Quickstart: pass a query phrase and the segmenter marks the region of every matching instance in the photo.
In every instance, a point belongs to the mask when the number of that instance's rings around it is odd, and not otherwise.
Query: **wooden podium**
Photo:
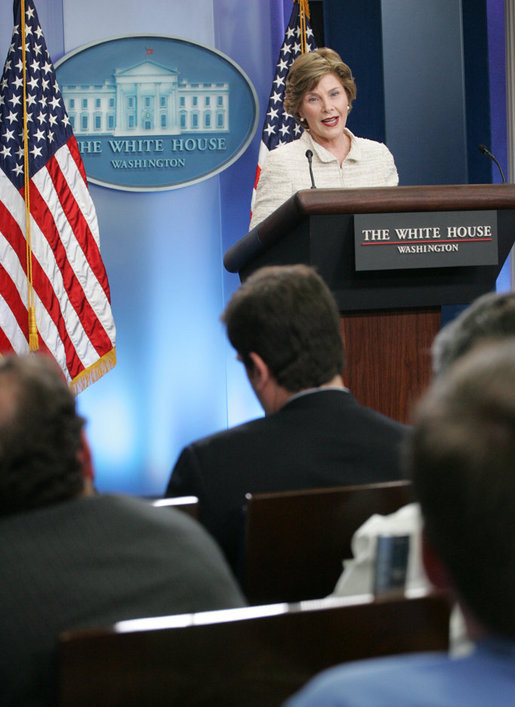
[[[263,265],[303,263],[312,265],[324,279],[333,293],[341,314],[341,327],[346,356],[345,383],[360,402],[400,421],[409,421],[412,407],[431,379],[430,346],[440,327],[442,305],[466,305],[482,294],[494,289],[496,280],[515,240],[515,185],[492,185],[421,186],[350,189],[315,189],[299,191],[225,253],[224,264],[227,270],[238,273],[241,281]],[[359,271],[355,267],[354,214],[402,214],[424,212],[468,212],[472,211],[495,211],[497,215],[497,264]]]

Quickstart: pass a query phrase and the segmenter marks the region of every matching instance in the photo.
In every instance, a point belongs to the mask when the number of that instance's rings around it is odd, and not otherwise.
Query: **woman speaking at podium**
[[[315,186],[321,188],[344,188],[394,186],[398,185],[398,175],[392,154],[384,144],[364,138],[354,136],[346,126],[347,117],[356,94],[356,85],[350,69],[341,59],[338,53],[328,48],[322,48],[300,55],[293,63],[287,76],[284,106],[286,111],[292,115],[304,130],[300,138],[271,150],[266,158],[258,181],[250,228],[252,229],[297,191]]]

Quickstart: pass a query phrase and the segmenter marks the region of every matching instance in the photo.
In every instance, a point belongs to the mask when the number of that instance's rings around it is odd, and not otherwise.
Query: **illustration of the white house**
[[[101,84],[62,84],[61,89],[66,109],[76,136],[88,134],[121,136],[140,135],[164,135],[203,132],[223,132],[229,130],[229,85],[225,82],[190,82],[179,79],[179,72],[152,61],[147,60],[128,69],[115,69],[112,78]]]

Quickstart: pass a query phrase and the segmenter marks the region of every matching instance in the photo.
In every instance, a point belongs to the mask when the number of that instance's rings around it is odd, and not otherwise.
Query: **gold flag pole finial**
[[[23,98],[23,128],[24,150],[24,183],[25,215],[27,275],[27,293],[29,348],[30,351],[36,351],[39,347],[37,326],[35,312],[32,267],[31,228],[30,205],[30,186],[29,163],[27,116],[26,89],[26,51],[25,18],[25,1],[21,0],[21,8],[20,6],[21,18],[20,27],[22,47]]]
[[[306,16],[309,20],[310,16],[309,5],[308,0],[295,0],[293,1],[298,2],[300,11],[301,45],[301,49],[302,53],[306,53],[308,51],[307,47],[306,26]]]

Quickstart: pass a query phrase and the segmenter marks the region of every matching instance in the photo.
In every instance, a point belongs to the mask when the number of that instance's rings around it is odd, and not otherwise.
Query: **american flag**
[[[283,107],[285,94],[286,77],[293,61],[299,54],[317,49],[315,39],[309,22],[308,0],[294,0],[292,11],[280,51],[264,123],[253,192],[251,210],[254,203],[257,184],[260,176],[262,166],[269,151],[278,146],[299,138],[303,130],[293,117],[286,112]]]
[[[32,0],[14,0],[14,27],[0,88],[0,353],[14,352],[20,354],[39,349],[52,355],[60,365],[74,392],[79,392],[115,365],[115,327],[111,310],[109,283],[101,256],[96,212],[88,189],[85,171],[59,89],[35,8]]]

